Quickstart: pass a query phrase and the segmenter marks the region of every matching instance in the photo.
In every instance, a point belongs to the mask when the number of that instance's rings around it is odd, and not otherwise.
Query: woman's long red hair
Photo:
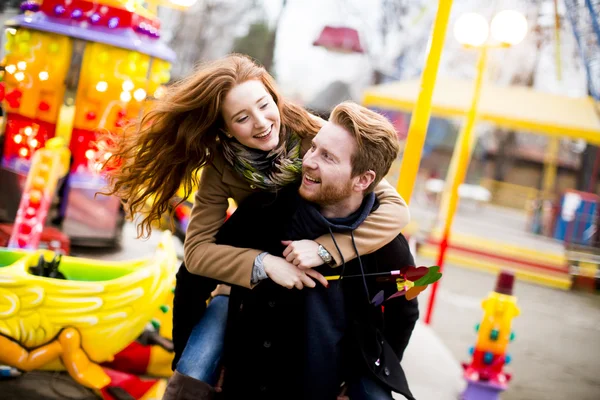
[[[217,150],[217,137],[224,126],[221,114],[221,105],[228,92],[237,85],[249,80],[260,80],[272,96],[280,111],[282,127],[285,132],[294,131],[302,137],[315,136],[321,125],[305,109],[284,100],[279,94],[274,81],[265,69],[243,55],[234,54],[221,59],[200,65],[193,74],[169,87],[164,97],[156,101],[140,121],[127,127],[123,133],[107,141],[112,155],[108,162],[107,176],[109,181],[109,188],[104,194],[117,196],[121,198],[130,219],[143,210],[143,216],[138,228],[138,236],[148,236],[152,229],[152,223],[159,220],[169,209],[169,203],[183,184],[185,199],[193,190],[196,171],[211,161]]]

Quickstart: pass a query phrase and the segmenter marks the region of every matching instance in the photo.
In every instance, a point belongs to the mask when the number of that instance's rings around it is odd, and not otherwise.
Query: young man
[[[401,235],[376,252],[353,260],[336,269],[324,265],[311,272],[292,267],[262,272],[260,264],[255,266],[256,277],[263,280],[252,290],[234,287],[231,294],[225,351],[225,377],[222,395],[228,399],[335,399],[344,383],[351,399],[392,399],[391,390],[413,399],[399,363],[418,317],[418,302],[399,297],[384,303],[385,312],[371,301],[382,289],[386,298],[395,291],[395,282],[381,282],[367,275],[374,273],[395,270],[414,263],[405,239]],[[342,103],[333,110],[330,120],[314,138],[312,148],[304,157],[302,183],[273,194],[258,194],[246,200],[220,230],[217,242],[234,246],[257,248],[272,254],[280,254],[290,241],[316,238],[327,232],[352,232],[377,205],[372,189],[387,173],[399,150],[395,129],[383,116],[352,103]],[[287,281],[290,290],[266,278],[276,276],[279,282]],[[319,250],[325,264],[332,256],[324,249]],[[311,277],[322,282],[315,287],[297,291],[293,287],[316,286]],[[326,281],[322,276],[342,275],[341,279]]]

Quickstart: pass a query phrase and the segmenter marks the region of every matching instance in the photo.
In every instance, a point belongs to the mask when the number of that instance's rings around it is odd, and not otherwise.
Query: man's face
[[[351,177],[352,172],[351,157],[356,150],[356,143],[352,135],[343,128],[328,121],[312,141],[312,148],[304,155],[302,182],[299,192],[304,199],[323,206],[333,205],[349,197],[353,192],[356,178]]]

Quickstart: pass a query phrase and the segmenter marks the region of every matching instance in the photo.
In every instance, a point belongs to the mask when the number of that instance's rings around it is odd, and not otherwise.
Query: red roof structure
[[[361,45],[358,31],[352,28],[344,27],[338,27],[326,26],[322,31],[318,39],[313,42],[313,46],[320,46],[332,51],[347,53],[364,53],[364,49]]]

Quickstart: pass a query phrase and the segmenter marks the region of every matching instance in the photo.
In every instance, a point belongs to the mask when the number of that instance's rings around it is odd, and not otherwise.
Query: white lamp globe
[[[491,34],[494,39],[504,44],[511,45],[515,45],[521,42],[527,33],[528,26],[526,18],[520,12],[512,10],[505,10],[496,14],[492,20],[491,25]]]
[[[470,12],[462,15],[458,18],[454,26],[454,34],[457,41],[466,46],[472,46],[477,47],[483,45],[487,40],[489,33],[489,27],[485,18],[481,14]]]

